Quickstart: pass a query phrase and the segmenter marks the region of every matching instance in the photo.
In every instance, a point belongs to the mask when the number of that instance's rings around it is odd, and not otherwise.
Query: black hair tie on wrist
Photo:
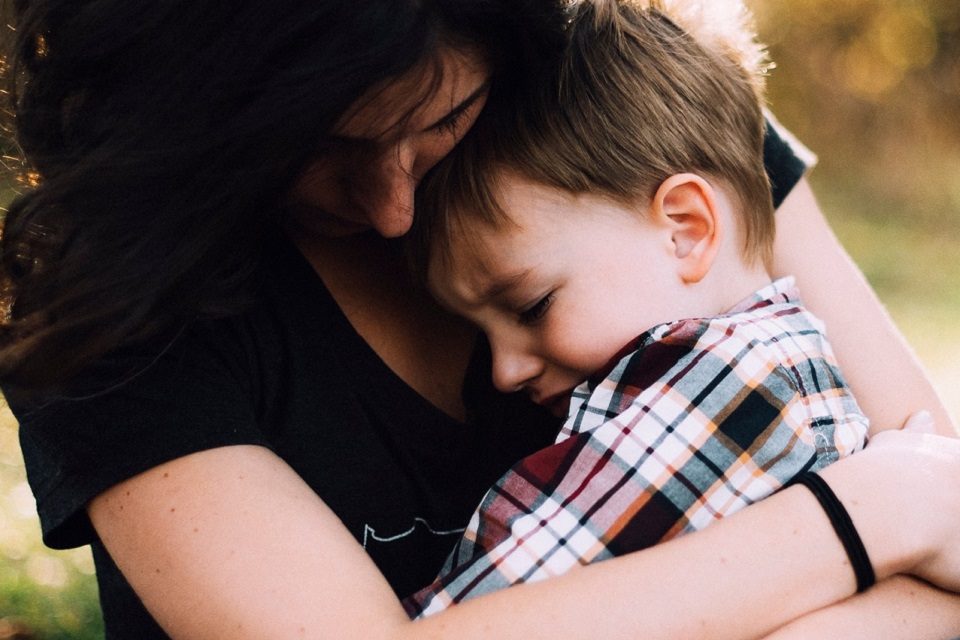
[[[875,584],[876,580],[875,573],[862,541],[848,513],[834,492],[820,476],[811,472],[800,475],[789,482],[788,486],[801,484],[809,489],[817,499],[827,515],[847,554],[856,578],[858,593],[862,593]]]

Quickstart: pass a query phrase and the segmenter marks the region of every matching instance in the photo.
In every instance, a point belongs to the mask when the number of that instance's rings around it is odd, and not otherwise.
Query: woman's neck
[[[443,412],[462,421],[465,413],[462,401],[462,386],[476,336],[476,330],[463,320],[442,310],[428,294],[412,284],[408,276],[400,241],[383,239],[373,232],[337,238],[292,233],[293,241],[315,270],[352,326],[393,372],[412,388]]]

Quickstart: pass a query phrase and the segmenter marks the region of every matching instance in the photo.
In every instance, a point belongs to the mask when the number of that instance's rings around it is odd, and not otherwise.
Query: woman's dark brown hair
[[[94,360],[124,345],[180,326],[194,318],[236,313],[251,298],[263,234],[277,227],[284,193],[323,146],[324,138],[346,108],[366,90],[427,60],[444,44],[476,46],[491,60],[495,96],[514,82],[541,43],[535,31],[548,35],[555,2],[548,0],[271,0],[3,0],[13,26],[5,65],[18,143],[37,184],[15,199],[4,219],[0,261],[4,313],[0,330],[0,383],[9,388],[41,388],[64,382]]]

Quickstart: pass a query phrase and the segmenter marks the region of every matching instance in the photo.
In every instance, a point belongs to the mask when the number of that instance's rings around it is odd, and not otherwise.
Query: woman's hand
[[[928,413],[912,416],[902,430],[881,432],[873,436],[866,450],[851,457],[848,464],[831,466],[822,472],[850,513],[874,564],[886,575],[893,573],[910,573],[948,590],[960,593],[960,452],[960,440],[934,434],[935,427]],[[889,553],[895,549],[900,558],[888,564]],[[861,474],[851,473],[857,465],[865,467]]]
[[[935,426],[929,414],[913,416],[900,432],[887,431],[876,435],[871,441],[870,448],[877,449],[890,456],[904,460],[904,464],[913,464],[917,473],[911,474],[918,486],[910,489],[906,498],[918,513],[917,524],[926,523],[930,533],[921,535],[927,549],[923,557],[911,571],[915,575],[949,590],[960,592],[960,528],[957,524],[960,513],[960,439],[935,436]],[[896,526],[903,528],[911,528],[911,520],[897,520]]]
[[[800,617],[763,640],[800,640],[822,635],[822,629],[831,628],[831,635],[851,640],[863,639],[876,640],[939,640],[960,634],[960,594],[946,592],[913,577],[898,575],[882,581],[864,593],[856,595],[839,603]],[[933,582],[948,583],[954,581],[956,573],[950,566],[951,559],[943,557],[943,549],[934,552],[930,559],[920,562],[915,572],[930,575]],[[904,441],[888,432],[876,435],[870,446],[890,447],[895,456],[897,447],[908,446],[910,441],[921,447],[945,445],[948,450],[938,449],[933,454],[934,458],[940,456],[949,457],[949,449],[955,442],[943,443],[937,439],[911,438]],[[936,433],[937,429],[930,412],[922,411],[910,417],[904,426],[904,432],[918,436]],[[939,545],[948,550],[956,549],[956,544],[948,539]],[[953,492],[946,490],[941,493],[949,499]],[[957,531],[955,526],[947,526],[946,532]],[[897,521],[901,527],[911,524]]]

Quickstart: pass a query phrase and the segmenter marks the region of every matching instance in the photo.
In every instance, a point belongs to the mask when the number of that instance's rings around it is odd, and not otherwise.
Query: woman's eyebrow
[[[457,105],[446,114],[433,123],[423,129],[424,132],[437,129],[455,120],[461,114],[468,109],[482,97],[488,90],[490,86],[490,81],[486,80]]]

